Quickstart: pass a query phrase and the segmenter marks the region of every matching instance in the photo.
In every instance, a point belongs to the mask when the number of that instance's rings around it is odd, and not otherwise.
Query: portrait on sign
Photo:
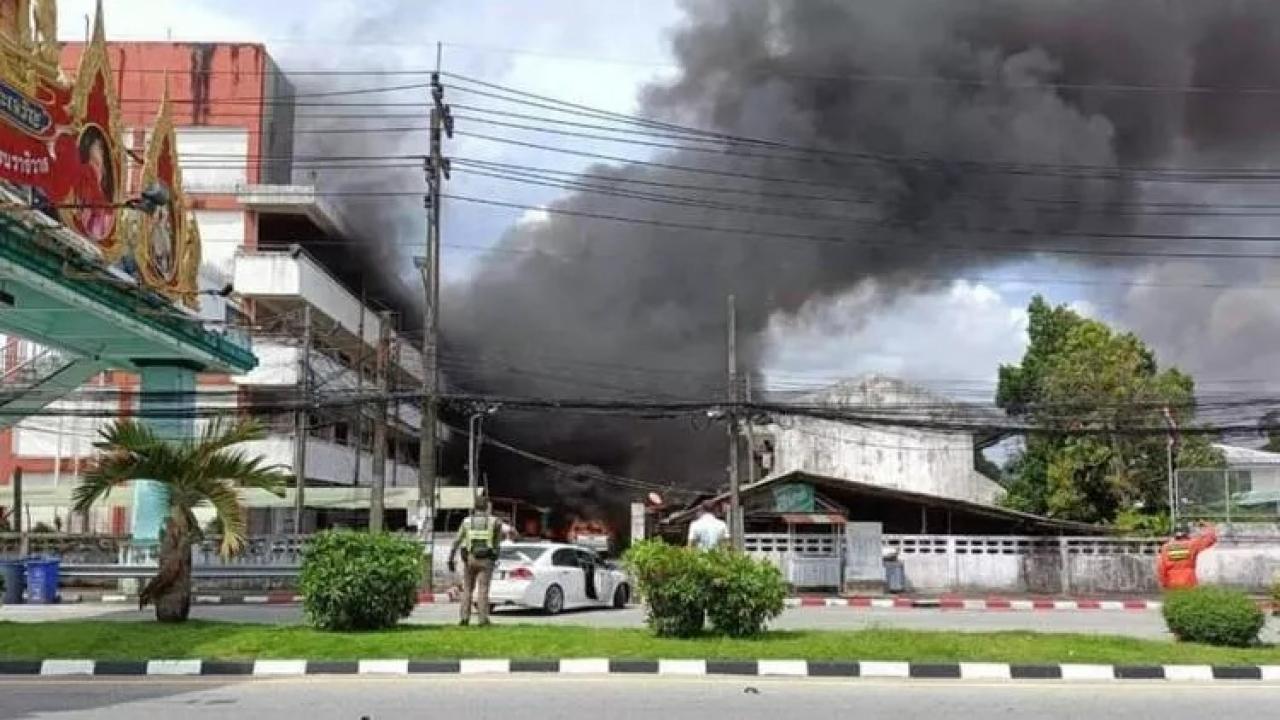
[[[80,134],[78,142],[79,170],[73,193],[73,223],[77,230],[95,241],[102,242],[111,236],[115,226],[116,214],[113,201],[116,196],[114,158],[107,136],[97,124],[86,124]]]
[[[167,284],[173,283],[177,267],[176,256],[176,240],[178,236],[177,216],[171,202],[157,208],[147,241],[149,245],[147,254],[151,273]]]

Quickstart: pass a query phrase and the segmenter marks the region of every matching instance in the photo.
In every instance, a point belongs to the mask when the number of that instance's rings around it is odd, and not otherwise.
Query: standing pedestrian
[[[688,546],[699,550],[708,551],[728,544],[730,539],[730,531],[728,525],[717,516],[718,504],[713,500],[709,500],[703,503],[700,516],[690,525],[688,535]]]
[[[1174,538],[1163,545],[1160,550],[1157,562],[1157,571],[1159,583],[1163,589],[1176,590],[1196,587],[1198,582],[1196,569],[1198,554],[1217,543],[1217,531],[1212,525],[1202,524],[1199,532],[1193,537],[1188,526],[1181,523],[1175,530]]]
[[[484,506],[463,520],[449,554],[448,568],[451,573],[456,573],[455,557],[461,552],[463,564],[463,580],[460,610],[460,625],[467,626],[470,622],[473,601],[479,616],[479,625],[486,626],[490,623],[489,614],[490,606],[489,597],[491,581],[498,554],[500,540],[512,534],[509,526],[493,514],[490,503],[486,502]]]

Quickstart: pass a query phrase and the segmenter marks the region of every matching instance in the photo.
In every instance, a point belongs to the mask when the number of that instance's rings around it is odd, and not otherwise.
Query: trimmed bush
[[[757,635],[764,631],[767,622],[779,616],[784,609],[787,586],[779,569],[768,561],[755,559],[742,553],[725,550],[718,550],[707,556],[712,579],[707,614],[714,629],[718,632],[731,637],[747,637]]]
[[[1170,632],[1180,641],[1226,646],[1244,647],[1254,643],[1265,622],[1265,617],[1252,598],[1240,592],[1218,587],[1199,587],[1192,589],[1175,591],[1167,594],[1163,607],[1163,615]]]
[[[771,564],[731,550],[717,550],[710,553],[667,544],[660,540],[648,540],[633,545],[626,555],[626,563],[636,582],[638,594],[646,601],[646,621],[656,635],[670,637],[691,637],[701,633],[708,617],[717,633],[735,637],[753,636],[762,632],[767,622],[782,613],[787,587],[778,569]]]
[[[418,587],[422,577],[423,564],[421,547],[412,541],[390,535],[340,530],[320,533],[309,541],[305,550],[300,576],[300,589],[304,597],[304,610],[308,622],[315,627],[328,630],[372,630],[392,627],[411,613],[416,603]]]
[[[1280,575],[1277,575],[1276,579],[1273,584],[1271,594],[1272,614],[1276,616],[1280,616]]]
[[[710,580],[709,562],[706,555],[687,548],[669,545],[661,540],[655,539],[636,543],[626,553],[625,562],[636,583],[637,592],[646,602],[646,623],[659,637],[690,637],[700,634],[704,627]]]

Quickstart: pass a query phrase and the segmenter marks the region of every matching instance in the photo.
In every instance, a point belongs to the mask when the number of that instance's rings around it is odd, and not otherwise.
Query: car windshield
[[[536,561],[548,551],[546,547],[530,545],[517,545],[515,546],[505,546],[500,549],[499,558],[502,561],[532,563]]]

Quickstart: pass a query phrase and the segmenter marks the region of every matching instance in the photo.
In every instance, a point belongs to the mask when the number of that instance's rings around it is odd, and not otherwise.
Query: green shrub
[[[1171,592],[1165,598],[1163,614],[1170,632],[1181,641],[1243,647],[1253,643],[1265,622],[1264,615],[1253,600],[1243,593],[1219,587],[1201,587]]]
[[[784,609],[787,586],[779,569],[768,561],[754,559],[740,552],[718,550],[707,556],[712,579],[707,613],[713,627],[717,632],[733,637],[744,637],[757,635],[764,631],[767,622],[779,616]]]
[[[635,580],[638,593],[646,603],[646,621],[658,636],[690,637],[701,633],[708,617],[717,633],[734,637],[754,636],[763,631],[767,622],[782,613],[786,592],[786,585],[778,569],[771,564],[731,550],[717,550],[709,553],[666,544],[659,539],[636,543],[626,554],[626,563]]]
[[[1271,597],[1272,614],[1280,617],[1280,575],[1277,576],[1272,586]]]
[[[304,609],[308,622],[318,628],[330,630],[365,630],[389,628],[410,614],[415,605],[423,566],[421,547],[412,541],[389,535],[339,530],[320,533],[307,543],[300,575],[300,589],[304,597]]]
[[[671,637],[690,637],[701,633],[704,625],[711,577],[707,555],[687,548],[669,545],[660,539],[637,542],[626,553],[625,562],[635,581],[637,591],[646,603],[646,622],[657,635]]]

